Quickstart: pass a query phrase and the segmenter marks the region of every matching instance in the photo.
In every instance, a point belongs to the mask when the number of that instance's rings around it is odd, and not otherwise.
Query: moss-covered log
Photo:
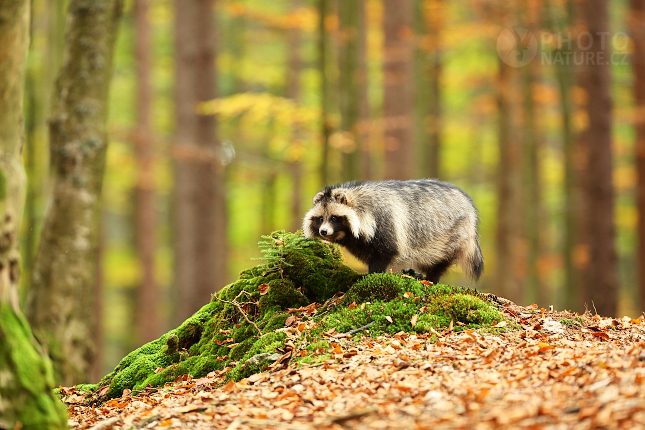
[[[94,392],[93,401],[101,401],[121,395],[124,389],[144,390],[147,385],[160,386],[186,374],[198,378],[229,367],[228,378],[238,380],[265,369],[287,350],[287,340],[297,343],[296,349],[310,351],[292,356],[297,360],[308,361],[325,358],[318,350],[330,346],[320,338],[322,331],[346,332],[371,322],[370,333],[395,333],[402,330],[424,333],[434,328],[446,327],[453,321],[462,323],[456,330],[491,325],[502,320],[503,316],[475,291],[462,288],[438,285],[399,274],[385,274],[361,275],[344,265],[339,246],[318,240],[308,241],[300,234],[276,232],[260,243],[267,263],[243,271],[238,280],[214,295],[211,301],[176,329],[130,353],[98,385],[80,387]],[[289,318],[299,321],[289,329],[284,325]],[[308,330],[294,328],[304,322]],[[344,299],[333,297],[346,292]]]
[[[24,316],[19,309],[17,292],[20,266],[17,236],[24,203],[26,180],[22,165],[21,154],[23,139],[23,129],[22,106],[26,56],[29,40],[29,26],[30,4],[29,0],[0,0],[0,250],[0,428],[47,429],[66,429],[66,415],[63,406],[52,394],[53,383],[51,363],[34,338]]]

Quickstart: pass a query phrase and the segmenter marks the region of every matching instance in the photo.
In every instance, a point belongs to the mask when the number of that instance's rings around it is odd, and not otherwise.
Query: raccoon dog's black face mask
[[[316,233],[322,238],[328,241],[335,242],[343,239],[350,233],[349,224],[345,216],[336,216],[332,215],[327,217],[320,216],[316,217],[312,217],[312,225]]]

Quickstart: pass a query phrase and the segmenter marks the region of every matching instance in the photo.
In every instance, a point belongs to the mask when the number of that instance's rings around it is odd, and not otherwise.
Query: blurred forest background
[[[93,334],[97,352],[92,380],[105,374],[130,350],[176,326],[255,261],[259,237],[276,229],[297,230],[314,194],[325,184],[347,181],[436,177],[460,186],[471,195],[479,211],[481,244],[487,267],[477,287],[528,305],[638,317],[645,308],[645,289],[639,273],[644,257],[638,216],[645,211],[645,143],[645,5],[643,1],[491,0],[241,0],[126,0],[118,34],[110,93],[107,149],[96,283],[85,288],[98,296],[91,314],[101,322]],[[66,1],[34,0],[25,99],[26,142],[23,157],[29,180],[21,237],[23,264],[21,295],[26,303],[52,185],[48,130],[55,76],[62,62],[66,17]],[[474,286],[457,270],[443,281]],[[365,270],[358,262],[348,259],[353,268]]]

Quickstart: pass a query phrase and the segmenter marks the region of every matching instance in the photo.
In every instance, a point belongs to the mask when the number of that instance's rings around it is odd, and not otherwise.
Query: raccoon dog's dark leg
[[[375,256],[369,261],[368,266],[368,270],[370,274],[375,273],[381,273],[385,272],[387,268],[390,264],[392,262],[393,256],[385,255],[378,255],[380,256]]]
[[[434,284],[438,283],[441,277],[454,262],[451,260],[443,260],[429,267],[421,268],[423,273],[425,273],[427,280],[434,283]]]

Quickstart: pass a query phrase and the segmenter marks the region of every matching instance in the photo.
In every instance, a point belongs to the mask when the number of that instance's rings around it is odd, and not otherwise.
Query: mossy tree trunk
[[[64,407],[50,392],[54,385],[51,362],[33,336],[25,317],[19,309],[18,286],[20,267],[18,247],[18,228],[23,209],[26,187],[26,178],[22,163],[23,129],[22,107],[24,86],[26,56],[29,42],[30,2],[26,0],[0,0],[0,113],[0,203],[0,305],[0,428],[47,429],[66,428],[66,416]]]
[[[96,326],[94,307],[94,286],[96,271],[102,181],[108,142],[106,130],[109,85],[111,77],[113,51],[122,7],[122,0],[72,0],[69,5],[64,61],[57,80],[50,123],[50,144],[53,185],[52,194],[35,263],[29,303],[29,318],[39,339],[45,344],[54,363],[57,382],[67,385],[88,381],[89,371],[94,355],[93,333]]]

